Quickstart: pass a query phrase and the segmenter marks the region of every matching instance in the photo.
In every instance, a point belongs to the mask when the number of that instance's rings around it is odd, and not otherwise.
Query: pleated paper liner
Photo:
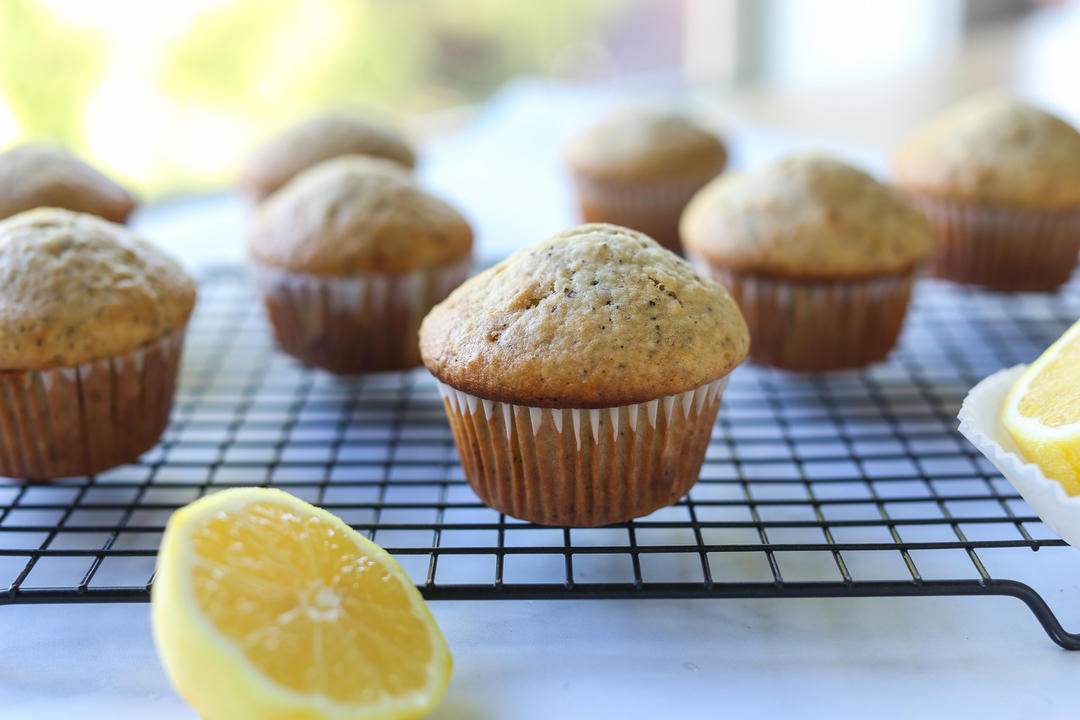
[[[929,266],[929,274],[957,282],[973,284],[1004,291],[1052,291],[1067,281],[1076,265],[1080,244],[1080,208],[1061,211],[1043,211],[981,205],[936,199],[923,195],[912,195],[911,199],[926,213],[936,231],[937,245]]]
[[[173,332],[157,342],[129,353],[72,366],[33,371],[0,371],[0,476],[33,480],[89,475],[136,460],[142,453],[154,447],[168,423],[183,344],[184,330]]]
[[[687,178],[633,183],[602,182],[581,176],[573,177],[581,215],[585,222],[605,222],[631,228],[647,234],[665,247],[675,252],[682,252],[678,229],[679,220],[684,209],[694,195],[710,180],[724,170],[722,164],[705,173]]]
[[[1047,477],[1037,465],[1026,460],[1001,421],[1001,415],[1007,394],[1026,369],[1026,365],[1018,365],[987,377],[970,390],[963,403],[959,413],[959,431],[998,469],[1049,528],[1072,546],[1080,548],[1080,496],[1069,496],[1059,482]]]
[[[915,277],[915,271],[860,279],[819,281],[791,279],[729,270],[716,265],[700,255],[690,254],[695,266],[725,287],[737,302],[747,323],[751,335],[750,360],[756,363],[794,371],[828,371],[862,367],[885,359],[896,343],[905,318]]]
[[[727,376],[690,391],[644,403],[600,409],[541,408],[490,401],[460,391],[443,384],[439,385],[467,481],[484,503],[511,516],[545,525],[596,526],[629,520],[673,503],[686,494],[698,477],[727,380]]]
[[[472,258],[466,257],[447,266],[426,268],[402,275],[371,274],[336,277],[317,276],[265,267],[255,267],[255,275],[278,343],[282,350],[305,363],[339,374],[354,374],[405,369],[421,364],[417,336],[420,323],[429,310],[466,279]]]

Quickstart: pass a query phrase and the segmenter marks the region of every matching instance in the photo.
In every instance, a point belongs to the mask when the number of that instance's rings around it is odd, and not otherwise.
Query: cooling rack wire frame
[[[887,362],[859,372],[799,376],[746,365],[735,372],[727,389],[698,485],[679,503],[623,525],[591,529],[538,527],[485,508],[465,483],[435,383],[423,370],[340,380],[302,367],[276,351],[252,287],[239,268],[221,268],[204,274],[200,303],[192,320],[172,423],[159,445],[137,463],[91,477],[33,486],[0,479],[0,603],[146,602],[160,536],[170,512],[201,495],[236,485],[276,486],[329,509],[393,553],[428,599],[615,598],[757,598],[1006,595],[1025,601],[1055,643],[1080,650],[1080,635],[1067,633],[1037,589],[1015,578],[1072,561],[1075,552],[1049,531],[992,466],[957,434],[955,416],[967,388],[992,371],[1032,359],[1080,314],[1080,290],[1071,285],[1058,295],[994,295],[922,279],[899,347]]]

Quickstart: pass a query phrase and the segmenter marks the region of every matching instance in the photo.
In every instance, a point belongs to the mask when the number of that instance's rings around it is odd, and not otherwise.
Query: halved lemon
[[[196,501],[176,512],[168,522],[159,553],[157,574],[152,591],[152,620],[155,642],[165,670],[178,692],[207,720],[278,719],[414,718],[433,708],[443,696],[451,672],[451,658],[444,638],[414,584],[390,555],[331,514],[278,490],[246,488],[223,491]]]
[[[1080,320],[1055,342],[1023,373],[1006,398],[1002,414],[1002,423],[1027,459],[1037,464],[1046,476],[1060,482],[1069,495],[1080,495]]]

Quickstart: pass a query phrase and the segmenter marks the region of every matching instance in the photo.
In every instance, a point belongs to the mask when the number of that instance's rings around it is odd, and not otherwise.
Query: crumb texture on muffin
[[[589,224],[565,231],[540,244],[520,251],[463,284],[427,316],[420,330],[421,353],[426,367],[441,381],[461,391],[483,398],[537,407],[610,407],[643,402],[694,389],[729,373],[746,355],[749,341],[746,326],[736,304],[723,288],[699,274],[686,262],[638,232],[612,225]]]
[[[846,278],[907,271],[925,259],[933,248],[933,232],[925,216],[903,197],[865,173],[845,163],[821,155],[799,155],[787,157],[753,171],[724,175],[703,188],[687,207],[679,228],[686,249],[728,269],[798,278]]]
[[[313,117],[294,126],[254,150],[245,163],[242,174],[242,183],[258,199],[266,198],[303,170],[330,159],[344,155],[364,155],[392,160],[410,169],[415,165],[414,151],[399,133],[360,117],[337,113]]]
[[[642,110],[623,110],[612,114],[574,138],[566,149],[566,161],[574,172],[594,180],[633,183],[719,171],[726,161],[726,148],[717,137],[685,117]]]
[[[1080,133],[1062,119],[999,91],[974,96],[952,107],[913,132],[898,145],[892,158],[899,184],[907,190],[955,200],[1043,209],[1064,209],[1080,206]]]
[[[248,247],[253,260],[266,266],[316,275],[339,276],[362,273],[402,274],[418,269],[445,265],[468,256],[472,247],[472,231],[467,221],[451,205],[416,186],[406,172],[390,161],[358,156],[348,156],[330,160],[300,174],[259,208]]]
[[[117,223],[124,223],[135,207],[135,200],[129,192],[99,171],[60,148],[41,144],[27,144],[14,147],[0,154],[0,219],[40,207],[56,207],[95,215]]]
[[[0,370],[29,370],[72,365],[133,351],[185,326],[195,303],[196,284],[176,262],[126,229],[93,216],[52,208],[42,208],[0,221]]]

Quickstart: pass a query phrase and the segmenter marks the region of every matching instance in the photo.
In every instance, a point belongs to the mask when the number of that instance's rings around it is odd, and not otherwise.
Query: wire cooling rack
[[[538,527],[500,514],[482,505],[464,480],[435,385],[423,370],[342,380],[304,368],[276,351],[254,292],[239,269],[221,269],[205,275],[198,308],[191,324],[173,419],[160,444],[137,463],[95,476],[33,486],[0,479],[0,603],[148,601],[157,545],[170,512],[201,495],[236,485],[274,486],[326,507],[391,551],[429,599],[699,597],[840,597],[958,595],[1008,595],[1025,601],[1052,639],[1063,647],[1080,650],[1080,635],[1066,633],[1041,595],[1015,575],[1071,559],[1074,552],[1049,531],[999,474],[955,432],[955,414],[969,386],[1004,366],[1031,360],[1080,314],[1080,290],[1071,286],[1058,295],[991,295],[921,280],[900,346],[888,362],[860,372],[797,376],[746,365],[736,371],[727,390],[699,482],[683,501],[631,523],[592,529]]]

